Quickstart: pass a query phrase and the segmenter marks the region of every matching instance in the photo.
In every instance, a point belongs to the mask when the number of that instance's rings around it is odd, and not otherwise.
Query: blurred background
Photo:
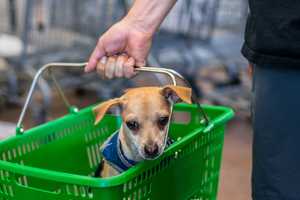
[[[191,84],[195,92],[199,95],[201,103],[230,106],[236,110],[236,118],[231,121],[226,132],[219,195],[219,200],[245,200],[250,199],[251,152],[252,134],[250,119],[250,104],[251,78],[248,73],[247,62],[240,54],[245,23],[248,10],[247,0],[179,0],[174,8],[163,23],[154,40],[153,45],[148,61],[148,66],[158,66],[172,68],[182,74]],[[110,26],[124,16],[131,4],[131,0],[0,0],[0,139],[14,135],[16,123],[33,78],[39,68],[48,62],[85,62],[93,49],[99,36]],[[122,94],[123,89],[137,85],[148,85],[160,83],[166,83],[166,78],[161,76],[145,74],[139,75],[131,80],[102,80],[95,74],[83,74],[82,69],[76,70],[61,70],[53,71],[57,80],[62,86],[71,103],[81,108]],[[29,111],[25,118],[24,125],[26,129],[56,118],[67,113],[62,100],[59,97],[49,73],[46,73],[40,80],[31,102]]]

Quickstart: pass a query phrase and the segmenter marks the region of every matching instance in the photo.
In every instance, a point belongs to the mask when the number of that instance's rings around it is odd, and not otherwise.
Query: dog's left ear
[[[96,116],[94,124],[96,125],[97,124],[100,122],[105,114],[112,106],[119,105],[121,104],[121,102],[120,98],[114,98],[116,99],[112,99],[104,102],[94,108],[93,110]]]
[[[191,88],[179,86],[169,85],[166,86],[161,89],[161,91],[162,95],[168,100],[174,103],[183,102],[191,104],[192,102],[191,100],[192,96],[192,92]]]

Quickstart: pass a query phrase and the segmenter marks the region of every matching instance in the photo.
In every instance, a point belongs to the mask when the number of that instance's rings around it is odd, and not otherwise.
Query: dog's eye
[[[169,120],[169,117],[165,116],[166,117],[160,117],[158,120],[158,125],[161,127],[165,127],[167,124]]]
[[[136,121],[127,121],[126,124],[128,128],[134,131],[137,131],[139,128],[139,123]]]

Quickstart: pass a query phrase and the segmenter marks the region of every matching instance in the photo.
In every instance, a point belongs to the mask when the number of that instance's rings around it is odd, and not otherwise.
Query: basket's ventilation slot
[[[14,193],[13,188],[11,184],[11,175],[8,171],[2,170],[0,170],[0,197],[4,196],[5,197],[14,197]]]
[[[67,196],[80,198],[87,199],[93,199],[93,194],[91,188],[85,186],[73,185],[66,185],[65,189],[66,193]]]
[[[136,179],[133,180],[125,184],[124,183],[123,189],[124,195],[123,200],[142,200],[151,199],[151,190],[152,184],[151,182],[146,184],[141,180],[140,182],[136,182]]]
[[[84,138],[86,143],[86,151],[89,163],[89,166],[92,172],[90,173],[93,174],[95,169],[99,164],[100,163],[102,158],[101,159],[100,148],[102,144],[103,143],[98,141],[104,141],[111,133],[108,128],[109,127],[102,127],[100,128],[95,130],[87,133]]]
[[[164,158],[158,165],[145,171],[138,176],[123,185],[123,191],[124,195],[123,200],[144,200],[151,199],[152,185],[151,178],[159,173],[168,167],[171,161],[171,156]]]

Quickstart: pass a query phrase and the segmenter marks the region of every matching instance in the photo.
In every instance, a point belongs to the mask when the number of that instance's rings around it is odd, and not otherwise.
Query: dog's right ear
[[[192,103],[192,92],[191,88],[179,86],[169,85],[166,86],[161,89],[161,91],[162,95],[168,100],[174,103],[180,102],[184,102],[190,104]]]
[[[100,122],[105,114],[112,106],[119,105],[121,104],[121,102],[120,98],[114,98],[116,99],[112,99],[104,102],[99,105],[96,106],[93,110],[96,116],[94,124],[96,125],[97,124]]]

